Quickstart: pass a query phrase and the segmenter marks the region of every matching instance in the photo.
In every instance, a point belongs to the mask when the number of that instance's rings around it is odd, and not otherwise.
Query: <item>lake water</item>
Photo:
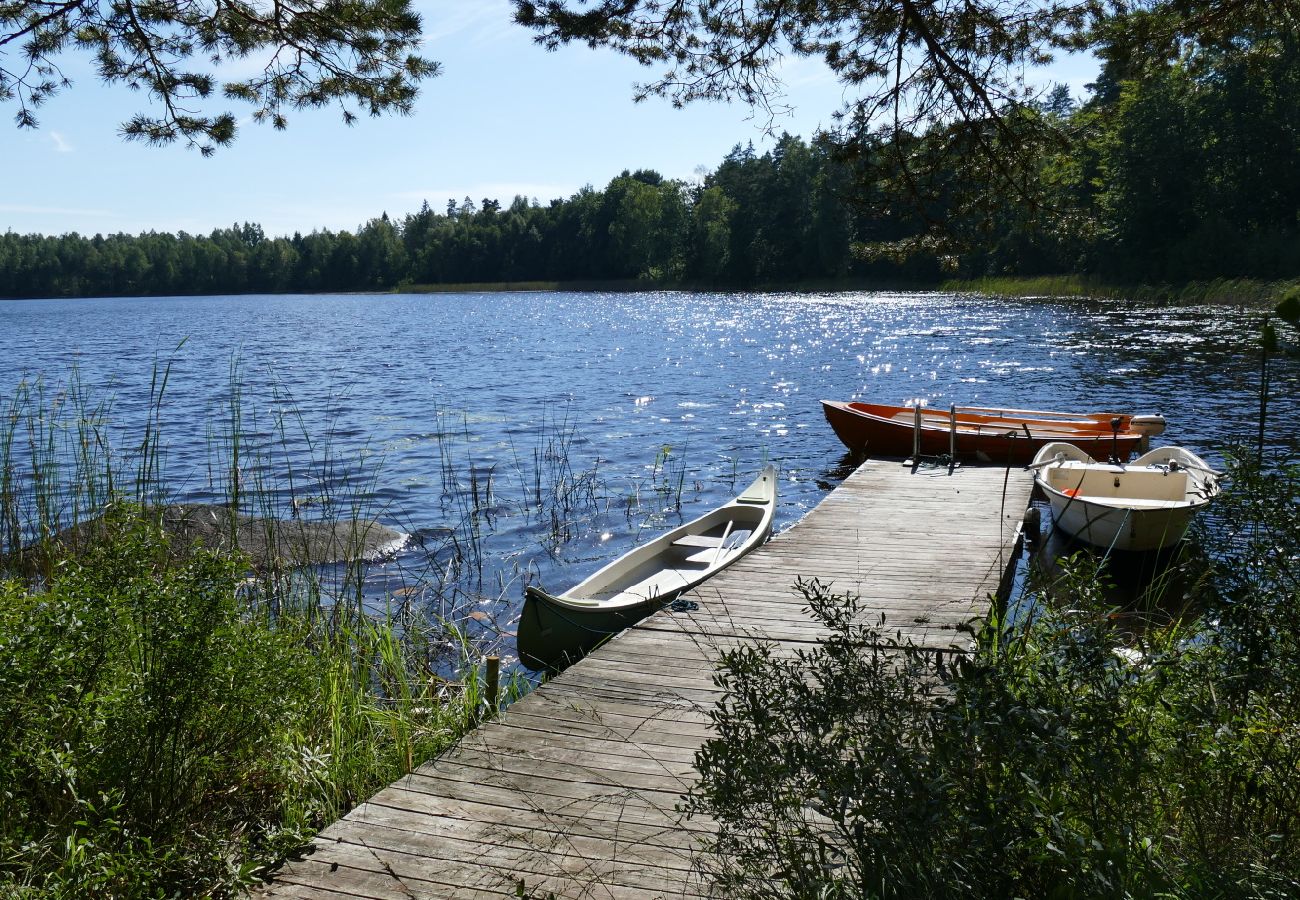
[[[1165,438],[1217,461],[1225,445],[1254,441],[1258,400],[1258,313],[1218,307],[1152,308],[1105,302],[996,299],[938,294],[662,294],[561,293],[214,297],[0,302],[0,390],[40,377],[50,398],[67,385],[74,366],[95,399],[113,398],[111,415],[126,444],[146,413],[154,365],[171,361],[162,419],[168,477],[177,499],[203,501],[222,496],[217,448],[229,418],[233,366],[240,389],[241,429],[249,436],[242,477],[308,514],[325,497],[361,498],[368,512],[414,537],[407,549],[371,573],[376,603],[395,585],[433,578],[476,608],[476,620],[509,632],[528,578],[563,589],[646,536],[725,501],[769,460],[781,468],[778,531],[793,524],[848,472],[843,448],[823,420],[819,398],[1165,414],[1170,424]],[[1300,400],[1295,361],[1275,361],[1269,444],[1295,451]]]

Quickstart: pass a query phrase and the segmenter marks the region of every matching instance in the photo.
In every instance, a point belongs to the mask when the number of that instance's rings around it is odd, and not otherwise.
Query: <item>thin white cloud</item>
[[[50,131],[49,135],[54,146],[56,152],[63,153],[71,153],[74,149],[70,143],[65,139],[63,135],[56,131]]]
[[[838,78],[820,57],[814,57],[787,55],[778,62],[775,68],[776,74],[787,88],[824,87],[838,83]]]
[[[452,39],[468,41],[472,47],[493,43],[508,34],[512,27],[513,11],[509,3],[504,0],[454,0],[435,4],[420,1],[416,6],[423,19],[423,40],[436,53],[436,45]]]

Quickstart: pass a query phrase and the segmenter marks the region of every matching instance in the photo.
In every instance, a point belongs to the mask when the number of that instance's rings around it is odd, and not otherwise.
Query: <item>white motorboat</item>
[[[1220,493],[1220,474],[1188,450],[1178,447],[1157,448],[1142,455],[1129,464],[1098,463],[1075,446],[1055,441],[1043,446],[1030,465],[1038,485],[1049,500],[1056,528],[1081,541],[1107,550],[1150,551],[1171,547],[1182,538],[1194,514]]]

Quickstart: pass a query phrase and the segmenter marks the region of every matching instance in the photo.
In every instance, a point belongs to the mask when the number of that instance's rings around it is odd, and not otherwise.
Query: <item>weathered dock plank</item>
[[[605,898],[702,897],[709,893],[694,864],[710,823],[683,819],[676,806],[695,779],[693,755],[710,733],[708,711],[721,695],[713,680],[714,662],[721,649],[763,639],[784,655],[811,646],[826,633],[810,616],[794,584],[814,578],[840,593],[858,593],[871,615],[884,614],[889,631],[935,650],[965,650],[969,639],[959,627],[983,614],[1006,569],[1032,483],[1024,472],[985,468],[912,472],[896,463],[873,460],[863,465],[801,522],[688,596],[696,608],[657,614],[629,630],[462,739],[455,748],[384,790],[319,835],[316,852],[285,867],[262,893],[268,897],[378,900],[447,897],[506,897],[518,895]]]

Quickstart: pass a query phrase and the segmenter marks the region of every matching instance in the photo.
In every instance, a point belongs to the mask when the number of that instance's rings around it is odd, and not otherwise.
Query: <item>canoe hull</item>
[[[675,595],[656,599],[639,606],[626,606],[614,609],[585,611],[576,614],[545,592],[529,586],[526,592],[524,607],[518,631],[517,645],[520,661],[530,669],[557,671],[573,663],[610,638],[645,618],[674,599]]]
[[[1121,416],[1121,430],[1116,434],[1105,419],[1057,422],[1012,416],[972,415],[958,412],[955,444],[957,457],[998,464],[1023,465],[1029,463],[1043,446],[1054,441],[1063,441],[1079,447],[1095,459],[1128,458],[1139,445],[1143,436],[1126,430],[1131,417]],[[912,408],[822,400],[825,417],[839,438],[849,450],[877,457],[910,457],[913,452],[915,427]],[[949,453],[951,438],[948,412],[935,409],[923,409],[920,448],[922,456],[941,456]]]

